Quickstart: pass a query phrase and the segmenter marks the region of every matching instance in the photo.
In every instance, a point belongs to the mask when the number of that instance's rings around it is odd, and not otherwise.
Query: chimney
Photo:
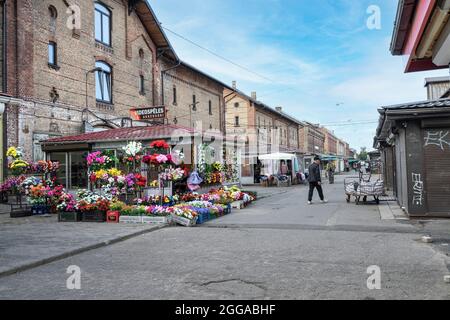
[[[257,93],[256,92],[252,92],[251,94],[251,98],[256,101],[257,101]]]
[[[276,111],[280,112],[284,111],[283,110],[281,106],[279,106],[275,108],[276,110]]]
[[[232,81],[232,87],[233,89],[237,89],[237,82],[236,81]]]

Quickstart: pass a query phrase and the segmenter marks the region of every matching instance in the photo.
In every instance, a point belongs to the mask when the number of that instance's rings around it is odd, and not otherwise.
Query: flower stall
[[[55,177],[60,167],[58,162],[40,160],[36,162],[30,162],[23,159],[23,154],[21,150],[14,147],[9,147],[6,153],[8,158],[8,178],[0,185],[1,199],[3,203],[9,203],[11,207],[11,217],[19,217],[28,216],[34,214],[46,214],[56,212],[56,200],[62,188],[55,184]],[[10,198],[14,198],[13,202]]]
[[[117,223],[145,223],[150,224],[174,222],[187,226],[203,223],[208,220],[230,213],[232,204],[245,199],[252,202],[255,198],[238,190],[240,178],[240,145],[228,141],[222,137],[212,137],[193,129],[169,125],[164,126],[126,128],[95,132],[75,136],[52,139],[42,142],[42,148],[46,153],[47,159],[54,161],[59,159],[61,169],[57,179],[63,188],[56,205],[61,221],[91,221]],[[80,168],[85,168],[88,178],[85,183],[80,183],[79,172]],[[35,190],[38,196],[40,191],[51,191],[52,187],[46,188],[43,184],[44,190]],[[76,196],[74,190],[80,190]]]

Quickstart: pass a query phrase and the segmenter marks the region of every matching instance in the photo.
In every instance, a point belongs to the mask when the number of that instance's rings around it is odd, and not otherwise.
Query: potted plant
[[[181,225],[188,227],[191,227],[196,225],[197,219],[197,214],[192,210],[185,206],[177,206],[173,207],[172,217],[174,222]]]
[[[110,204],[109,210],[107,213],[107,222],[110,223],[119,223],[120,219],[120,213],[122,209],[126,206],[125,203],[118,201],[116,201]]]
[[[173,211],[172,207],[156,206],[149,206],[151,207],[146,207],[145,212],[142,218],[143,219],[143,223],[148,224],[167,224],[171,222],[171,214]]]
[[[82,214],[82,222],[106,222],[106,213],[109,208],[109,201],[105,199],[99,199],[95,202],[90,204],[87,200],[82,200],[78,203],[78,207]]]
[[[39,184],[39,185],[31,187],[28,196],[29,202],[32,206],[32,215],[40,215],[49,214],[50,212],[50,207],[48,203],[48,196],[49,188],[41,184]]]
[[[129,223],[131,224],[142,223],[142,217],[141,213],[132,206],[131,206],[126,205],[121,208],[119,221],[121,222],[119,223]]]
[[[56,206],[58,213],[58,222],[79,222],[82,220],[82,216],[81,212],[76,210],[77,204],[74,197],[71,194],[63,192],[59,198],[58,205]]]

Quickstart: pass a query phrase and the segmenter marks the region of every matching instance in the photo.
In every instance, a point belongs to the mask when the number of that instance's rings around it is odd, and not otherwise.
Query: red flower
[[[163,140],[157,140],[150,144],[150,147],[153,148],[158,149],[162,149],[166,150],[170,148],[170,146]]]
[[[89,177],[91,182],[94,183],[97,181],[96,174],[92,173],[94,174],[89,175],[91,176]]]

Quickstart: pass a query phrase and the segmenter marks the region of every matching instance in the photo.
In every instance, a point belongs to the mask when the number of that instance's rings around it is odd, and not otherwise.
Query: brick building
[[[286,152],[296,154],[301,157],[301,153],[299,139],[299,128],[302,123],[283,112],[282,108],[278,107],[274,109],[257,100],[255,91],[249,96],[237,89],[235,82],[231,88],[225,89],[224,94],[226,106],[225,118],[226,128],[226,135],[233,136],[237,139],[245,137],[245,156],[243,157],[242,172],[242,182],[246,184],[251,184],[257,181],[259,175],[258,171],[258,156],[278,152]]]
[[[0,77],[1,85],[0,103],[5,103],[5,111],[2,117],[3,150],[8,146],[21,146],[28,160],[42,159],[43,155],[39,142],[48,138],[106,129],[151,124],[133,121],[130,116],[130,109],[165,105],[167,113],[165,122],[192,127],[194,120],[202,121],[204,129],[212,128],[224,131],[224,113],[223,84],[211,77],[180,61],[163,31],[152,9],[145,0],[104,0],[100,2],[89,0],[0,0],[0,16],[2,20],[0,33],[1,67]],[[6,157],[3,151],[2,160]]]

